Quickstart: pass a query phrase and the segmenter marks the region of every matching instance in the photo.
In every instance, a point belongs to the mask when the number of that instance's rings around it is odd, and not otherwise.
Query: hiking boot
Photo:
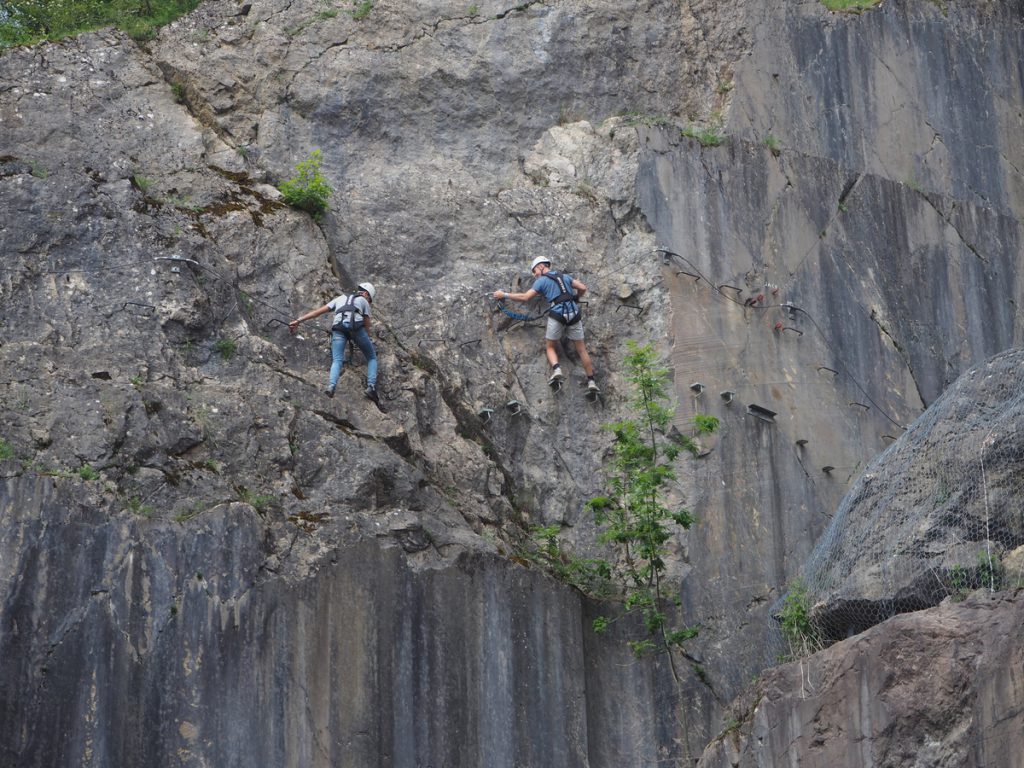
[[[378,394],[374,386],[367,386],[364,391],[365,396],[369,399],[379,405],[380,402]]]
[[[333,398],[335,393],[335,388],[333,387],[328,387],[324,392],[325,396],[329,398]]]
[[[564,375],[559,367],[556,367],[553,371],[550,377],[548,382],[549,386],[555,386],[560,384],[564,379]]]

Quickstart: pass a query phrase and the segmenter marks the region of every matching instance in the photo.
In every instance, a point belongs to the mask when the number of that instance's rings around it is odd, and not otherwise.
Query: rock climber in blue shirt
[[[587,377],[588,394],[595,395],[600,391],[594,379],[594,368],[585,344],[579,300],[588,288],[585,284],[567,274],[552,270],[550,258],[539,256],[532,261],[531,271],[535,279],[532,287],[524,292],[493,291],[494,300],[510,299],[519,302],[526,302],[539,295],[543,295],[549,302],[547,325],[545,334],[546,354],[552,370],[549,382],[553,387],[559,386],[564,378],[559,362],[557,346],[563,335],[573,341]]]

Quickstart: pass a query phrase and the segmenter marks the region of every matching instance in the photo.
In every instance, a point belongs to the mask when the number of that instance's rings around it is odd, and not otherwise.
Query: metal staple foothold
[[[138,302],[130,301],[125,301],[122,306],[122,311],[129,311],[126,309],[130,306],[140,307],[147,310],[151,313],[155,312],[156,307],[152,305]]]

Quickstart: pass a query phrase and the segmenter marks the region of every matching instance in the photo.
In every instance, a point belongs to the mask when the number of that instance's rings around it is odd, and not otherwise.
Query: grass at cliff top
[[[832,11],[844,11],[857,12],[875,7],[880,4],[881,0],[821,0],[824,6]]]
[[[59,39],[97,28],[116,26],[137,39],[147,39],[153,36],[157,28],[174,20],[195,8],[201,0],[14,0],[0,3],[0,50],[13,46]]]

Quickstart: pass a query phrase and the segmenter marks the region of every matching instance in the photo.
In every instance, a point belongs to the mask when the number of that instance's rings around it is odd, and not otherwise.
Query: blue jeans
[[[333,329],[331,342],[332,360],[329,384],[331,389],[335,389],[342,370],[347,343],[351,340],[363,353],[367,360],[367,385],[375,388],[377,377],[378,363],[374,347],[364,326],[355,330],[347,331],[348,335]]]

